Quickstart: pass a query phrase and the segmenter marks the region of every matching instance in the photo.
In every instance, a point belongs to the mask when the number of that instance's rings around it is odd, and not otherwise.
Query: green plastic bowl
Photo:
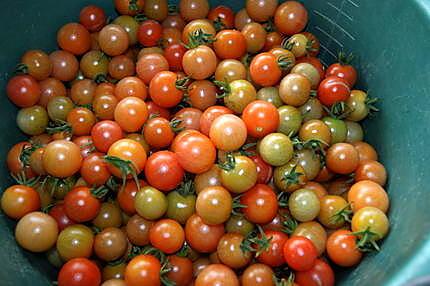
[[[388,193],[391,199],[390,217],[391,227],[390,233],[383,243],[381,252],[366,256],[360,265],[354,269],[341,271],[336,280],[339,285],[407,285],[411,280],[430,274],[430,166],[430,62],[428,54],[430,50],[430,0],[388,1],[355,0],[311,0],[303,1],[309,12],[310,19],[309,30],[317,35],[321,42],[323,61],[327,64],[333,62],[335,56],[340,49],[357,55],[356,65],[359,71],[359,88],[368,90],[371,95],[380,99],[379,106],[381,110],[377,116],[366,123],[366,140],[375,145],[389,173]],[[2,191],[12,183],[8,175],[4,160],[8,149],[15,143],[24,138],[16,126],[15,119],[17,109],[7,99],[5,89],[6,82],[22,54],[29,49],[38,48],[50,52],[56,48],[56,30],[66,22],[77,21],[80,9],[85,5],[94,4],[104,7],[109,15],[114,15],[112,0],[92,0],[72,1],[40,0],[36,1],[20,0],[8,1],[2,0],[0,15],[2,26],[0,30],[0,88],[2,92],[0,110],[1,114],[0,127],[0,187]],[[0,286],[50,285],[56,279],[55,272],[43,255],[28,253],[17,246],[13,235],[14,223],[0,212],[0,262]],[[213,5],[225,2],[237,9],[242,8],[244,1],[211,1]]]

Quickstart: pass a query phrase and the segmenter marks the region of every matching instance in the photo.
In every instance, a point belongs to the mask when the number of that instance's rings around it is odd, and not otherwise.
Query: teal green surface
[[[430,149],[430,62],[428,54],[430,50],[430,0],[389,1],[357,0],[302,1],[309,10],[310,19],[309,30],[315,33],[322,42],[322,54],[324,62],[331,63],[338,50],[352,51],[358,57],[356,63],[359,70],[359,87],[368,90],[372,96],[380,98],[381,113],[366,123],[366,139],[375,145],[389,173],[388,191],[391,198],[391,207],[390,211],[391,233],[383,243],[381,252],[367,256],[358,267],[350,271],[342,271],[339,275],[339,285],[382,285],[393,286],[402,285],[414,278],[430,274],[430,191],[428,187],[430,180]],[[64,22],[76,21],[81,6],[92,3],[105,7],[110,15],[114,15],[111,0],[71,1],[40,0],[36,1],[19,0],[9,1],[1,0],[0,18],[2,22],[0,33],[0,118],[0,190],[4,190],[10,183],[4,162],[8,148],[22,137],[15,124],[16,109],[7,99],[5,92],[6,81],[23,52],[29,49],[38,48],[49,52],[56,48],[55,33]],[[0,286],[14,285],[27,286],[49,285],[55,278],[54,271],[47,263],[43,255],[35,255],[24,251],[17,246],[13,237],[14,223],[0,213],[0,263]],[[243,5],[244,1],[234,1],[236,9]],[[231,6],[233,1],[212,1],[213,4],[224,2]]]

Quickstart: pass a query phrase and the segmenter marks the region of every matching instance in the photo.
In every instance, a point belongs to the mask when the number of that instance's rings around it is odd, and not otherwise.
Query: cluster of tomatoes
[[[57,35],[59,49],[49,54],[39,50],[30,50],[23,55],[16,74],[8,81],[7,96],[20,109],[17,115],[17,126],[31,138],[12,146],[7,157],[8,167],[17,184],[5,189],[1,199],[2,211],[16,221],[15,237],[19,245],[32,252],[45,252],[50,262],[59,269],[58,286],[175,285],[179,286],[332,285],[336,282],[330,264],[348,267],[358,264],[366,251],[379,250],[377,241],[387,235],[389,199],[384,189],[387,175],[373,147],[363,141],[363,131],[359,123],[375,108],[366,92],[353,89],[358,75],[345,56],[325,69],[317,57],[320,46],[315,35],[303,31],[307,24],[307,11],[300,2],[288,1],[278,5],[278,0],[247,0],[245,8],[236,13],[226,6],[210,8],[207,0],[180,0],[178,12],[164,0],[114,0],[119,17],[109,20],[102,8],[90,5],[81,10],[79,23],[69,23],[61,27]]]

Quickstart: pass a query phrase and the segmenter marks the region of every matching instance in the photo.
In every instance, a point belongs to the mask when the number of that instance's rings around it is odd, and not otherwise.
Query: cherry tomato
[[[175,135],[170,123],[167,119],[160,117],[154,117],[156,118],[149,119],[146,124],[144,128],[143,134],[146,141],[150,146],[157,148],[161,148],[168,147],[174,139]]]
[[[77,224],[66,227],[59,235],[56,245],[57,250],[63,261],[67,261],[75,258],[82,257],[89,258],[93,251],[94,235],[90,228],[81,224]]]
[[[127,264],[124,275],[124,278],[126,285],[131,286],[147,285],[148,286],[161,286],[160,275],[161,265],[158,259],[151,255],[139,255],[135,257]]]
[[[89,31],[82,25],[77,23],[68,23],[60,28],[57,34],[57,41],[60,48],[71,53],[75,55],[82,55],[90,49],[91,45],[91,40]]]
[[[348,85],[351,89],[355,84],[357,79],[357,73],[354,67],[348,64],[338,63],[334,63],[327,68],[326,72],[326,76],[333,76],[344,79],[348,84]]]
[[[151,228],[149,233],[149,237],[151,244],[155,247],[168,254],[172,254],[180,249],[184,243],[185,237],[184,231],[179,223],[174,220],[170,219],[163,219],[156,222]]]
[[[316,259],[314,266],[310,270],[306,271],[300,271],[296,272],[295,283],[296,281],[299,285],[320,286],[331,286],[335,285],[335,278],[334,273],[331,267],[327,263],[320,259]]]
[[[217,58],[215,53],[210,47],[206,46],[199,46],[195,48],[188,50],[184,55],[182,61],[182,65],[185,73],[190,77],[196,80],[202,80],[207,78],[214,74],[217,66]]]
[[[126,230],[127,236],[131,243],[132,243],[139,246],[144,246],[148,244],[149,244],[149,231],[153,225],[155,223],[153,222],[145,219],[136,214],[136,215],[132,216],[127,223],[126,228]]]
[[[284,77],[281,82],[279,88],[279,95],[282,100],[285,104],[291,105],[297,107],[302,105],[310,98],[311,82],[305,76],[295,73],[291,73]]]
[[[148,101],[146,102],[147,106],[149,115],[149,118],[158,117],[158,116],[169,120],[170,118],[170,113],[168,109],[161,107],[156,104],[152,101]]]
[[[216,286],[220,285],[231,286],[239,286],[239,281],[235,273],[228,267],[222,264],[211,264],[200,272],[201,273],[197,276],[194,286]]]
[[[246,10],[248,14],[251,18],[252,19],[257,22],[264,22],[268,20],[273,16],[278,5],[278,1],[276,0],[263,0],[265,1],[257,0],[247,0],[246,3]]]
[[[114,116],[115,120],[124,131],[129,132],[135,132],[140,130],[146,121],[148,117],[148,112],[146,104],[143,100],[137,97],[126,97],[119,102],[116,107],[114,112]]]
[[[246,268],[241,277],[241,285],[246,286],[273,286],[275,285],[273,279],[274,272],[273,272],[272,268],[264,264],[256,263],[255,263]]]
[[[389,207],[389,199],[387,194],[385,190],[378,184],[372,181],[368,180],[364,180],[358,182],[353,185],[348,192],[348,202],[350,202],[352,206],[352,210],[355,212],[365,207],[373,207],[377,208],[386,213]]]
[[[246,126],[243,120],[236,116],[231,114],[225,114],[216,118],[212,123],[210,129],[209,135],[212,141],[218,149],[226,151],[233,151],[239,149],[245,142],[247,137],[247,133]]]
[[[146,152],[142,145],[138,142],[130,139],[120,139],[111,145],[108,151],[107,155],[109,156],[118,158],[125,161],[130,161],[137,175],[143,170],[146,162],[147,157]],[[120,169],[112,164],[108,164],[108,167],[112,174],[120,178],[129,175],[131,178],[130,174],[122,174]]]
[[[242,9],[236,13],[234,21],[234,25],[236,29],[241,30],[245,27],[244,26],[252,22],[252,20],[249,16],[245,8],[243,9]]]
[[[150,53],[142,56],[138,61],[136,65],[136,71],[139,78],[143,80],[144,83],[148,85],[156,74],[162,71],[169,71],[169,63],[163,55],[154,53]]]
[[[267,33],[261,24],[254,22],[253,22],[246,24],[241,30],[241,32],[244,36],[246,40],[247,47],[247,51],[252,54],[256,53],[261,50],[264,46],[267,34]]]
[[[114,5],[119,14],[124,15],[129,15],[133,16],[142,11],[144,7],[144,0],[139,0],[135,1],[129,0],[114,0]]]
[[[310,240],[305,237],[296,236],[288,239],[285,243],[283,248],[285,261],[287,262],[288,266],[297,271],[307,271],[311,270],[314,266],[316,262],[318,255],[317,251],[311,240]]]
[[[266,237],[270,240],[269,245],[267,249],[261,252],[261,254],[256,258],[259,262],[272,267],[277,267],[282,265],[285,263],[284,252],[284,245],[288,240],[288,236],[284,233],[280,231],[276,231],[266,230],[264,233]]]
[[[155,220],[161,217],[166,213],[168,205],[168,201],[165,195],[160,191],[150,186],[145,186],[140,189],[137,193],[135,199],[135,208],[138,214],[144,218],[150,220]]]
[[[69,177],[78,172],[82,161],[82,157],[78,146],[72,142],[65,140],[55,140],[47,145],[44,152],[43,157],[43,166],[47,173],[53,176],[63,178]]]
[[[122,100],[127,97],[136,97],[145,100],[147,96],[147,88],[143,81],[137,77],[131,76],[123,78],[116,84],[114,91],[115,95],[118,100]]]
[[[28,148],[31,148],[33,146],[28,142],[23,141],[25,142],[16,143],[8,152],[6,161],[8,169],[13,175],[17,175],[23,173],[25,174],[27,178],[31,178],[35,176],[35,175],[31,167],[25,164],[22,160],[22,155],[21,155],[24,150]]]
[[[167,46],[164,50],[164,56],[166,59],[169,65],[171,71],[181,71],[183,70],[182,63],[183,57],[187,50],[182,44],[176,43],[172,43]]]
[[[52,65],[51,61],[46,53],[40,50],[29,50],[22,56],[21,61],[28,69],[28,74],[33,77],[37,80],[43,80],[47,79],[50,75],[52,71]]]
[[[106,23],[106,17],[105,13],[103,9],[97,6],[93,5],[89,5],[81,9],[79,18],[81,23],[88,31],[92,32],[96,32],[100,30]]]
[[[242,57],[246,52],[246,44],[247,46],[246,40],[243,34],[236,30],[222,30],[216,35],[214,45],[214,49],[218,57],[222,59],[238,59]]]
[[[384,186],[386,182],[387,178],[387,174],[384,166],[380,163],[376,161],[371,160],[367,160],[367,161],[360,162],[356,170],[355,169],[355,174],[354,179],[356,182],[365,180],[369,180],[379,184],[380,186]]]
[[[147,20],[143,22],[142,22],[139,27],[137,32],[137,36],[139,43],[143,45],[145,47],[149,47],[157,45],[160,39],[161,39],[162,29],[161,25],[157,22],[153,20]]]
[[[213,144],[209,138],[202,134],[196,131],[188,132],[191,130],[186,130],[178,134],[171,146],[171,150],[178,156],[179,162],[184,169],[189,172],[197,174],[202,173],[210,169],[215,162],[216,154],[216,150]]]
[[[53,66],[52,71],[52,77],[62,81],[70,81],[76,78],[79,68],[79,63],[75,56],[71,53],[61,50],[52,52],[49,56]]]
[[[308,14],[306,8],[300,3],[296,1],[287,1],[278,6],[275,13],[274,20],[276,27],[280,32],[284,34],[291,35],[301,32],[305,27],[307,23],[308,19]]]
[[[327,241],[327,253],[331,260],[338,265],[344,267],[350,267],[355,265],[359,263],[362,257],[362,252],[358,248],[356,242],[356,236],[352,234],[352,232],[348,230],[337,230],[330,235]]]
[[[92,194],[92,190],[87,187],[77,187],[68,192],[64,200],[65,210],[68,217],[77,222],[84,222],[89,221],[95,218],[100,210],[101,204],[99,200]]]
[[[230,29],[234,27],[234,13],[232,9],[228,7],[223,5],[220,5],[215,7],[210,10],[208,16],[207,14],[207,18],[213,22],[214,27],[218,30],[226,29]]]
[[[274,105],[268,102],[260,100],[256,100],[247,105],[242,114],[242,118],[246,125],[248,133],[248,135],[252,136],[256,138],[261,138],[267,135],[267,134],[275,132],[277,130],[279,122],[279,115],[278,111]]]
[[[183,179],[184,171],[179,163],[179,162],[175,153],[168,151],[160,151],[154,153],[149,157],[145,166],[145,176],[149,184],[154,187],[162,191],[168,191],[172,190],[178,186]]]
[[[82,107],[78,107],[69,112],[67,116],[67,121],[71,126],[73,134],[79,136],[86,135],[90,134],[91,131],[93,126],[96,122],[96,118],[93,112],[90,110],[86,108]]]
[[[122,130],[117,122],[108,120],[104,120],[99,122],[94,125],[91,131],[91,135],[94,146],[101,152],[107,152],[112,144],[117,141],[124,137]]]
[[[98,38],[98,42],[101,50],[105,53],[110,56],[117,56],[122,54],[126,51],[129,46],[129,37],[126,31],[122,26],[114,24],[107,24],[99,33]]]
[[[118,99],[112,94],[102,94],[95,97],[93,101],[93,110],[97,118],[101,120],[110,120],[114,119],[114,111],[118,102]]]
[[[97,186],[104,185],[107,181],[111,175],[108,168],[106,163],[103,159],[103,153],[94,153],[89,155],[83,160],[82,165],[80,169],[80,173],[82,177],[89,185],[93,186]]]
[[[3,193],[1,199],[1,208],[4,213],[11,218],[16,220],[21,218],[25,215],[32,212],[36,211],[40,209],[41,203],[39,195],[32,187],[21,185],[13,185],[6,189]]]
[[[243,267],[249,264],[252,258],[251,252],[242,250],[241,246],[245,238],[242,234],[234,233],[225,233],[221,238],[218,244],[217,249],[217,255],[220,262],[234,269],[238,269]]]
[[[74,258],[65,263],[62,267],[58,275],[58,286],[74,286],[95,285],[99,285],[101,282],[101,274],[99,269],[97,265],[93,262],[88,259],[84,258]]]
[[[243,80],[247,79],[247,72],[244,64],[241,62],[237,60],[232,59],[228,59],[220,62],[217,67],[215,73],[215,79],[218,81],[223,81],[227,83],[229,83],[236,80]]]
[[[105,261],[113,261],[118,259],[122,257],[126,251],[128,246],[128,242],[126,234],[120,229],[115,227],[107,227],[95,236],[94,243],[94,251],[97,257]]]
[[[224,233],[224,224],[214,225],[209,225],[204,223],[201,217],[194,213],[187,221],[185,227],[185,234],[187,243],[194,249],[199,252],[206,253],[214,252],[216,249],[219,241]]]
[[[216,225],[221,224],[227,221],[231,214],[233,201],[231,196],[229,192],[224,188],[220,186],[209,186],[199,192],[196,202],[196,212],[202,219],[204,223],[211,225]]]
[[[36,104],[39,100],[41,95],[41,91],[40,86],[36,80],[32,77],[28,75],[18,75],[11,78],[8,83],[6,88],[8,97],[14,104],[22,108],[26,107],[30,107]]]
[[[169,71],[163,71],[156,74],[152,79],[149,86],[149,93],[154,103],[162,107],[166,108],[170,108],[175,106],[180,103],[183,97],[184,92],[179,85],[178,78],[177,74]]]
[[[278,209],[278,202],[277,197],[275,193],[272,188],[267,185],[261,184],[257,184],[252,188],[245,193],[243,195],[240,200],[241,204],[245,205],[246,207],[242,209],[245,216],[250,222],[261,224],[265,224],[270,222],[277,215]]]
[[[359,156],[356,150],[353,145],[346,143],[336,143],[329,148],[327,152],[326,161],[327,167],[331,170],[337,173],[342,174],[348,174],[353,172],[357,167],[359,163]]]
[[[257,84],[265,87],[268,86],[272,86],[277,84],[281,78],[282,72],[280,65],[276,56],[269,52],[265,52],[257,55],[252,59],[249,69],[252,80]]]
[[[317,92],[318,98],[321,102],[323,104],[327,106],[331,106],[337,102],[346,101],[350,95],[350,88],[344,80],[334,76],[330,76],[321,81]]]

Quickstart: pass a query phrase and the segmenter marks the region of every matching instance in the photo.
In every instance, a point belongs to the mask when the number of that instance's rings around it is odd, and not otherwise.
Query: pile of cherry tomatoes
[[[290,1],[279,4],[277,0],[247,0],[245,8],[235,13],[227,6],[209,7],[208,0],[181,0],[178,7],[169,6],[166,0],[114,0],[119,17],[111,18],[98,6],[83,7],[78,22],[62,25],[57,34],[58,49],[49,54],[39,50],[27,50],[7,86],[7,96],[18,107],[17,126],[30,138],[13,146],[7,155],[7,165],[16,184],[3,191],[0,207],[8,217],[18,221],[14,236],[21,247],[32,252],[45,252],[49,261],[59,269],[58,286],[175,285],[179,286],[334,285],[335,277],[331,265],[349,267],[359,264],[364,252],[379,250],[378,241],[385,237],[390,226],[386,215],[390,201],[384,188],[388,176],[373,147],[363,141],[363,131],[359,122],[376,109],[365,91],[353,89],[358,77],[349,57],[341,54],[339,61],[325,68],[318,58],[320,44],[314,34],[304,31],[308,21],[308,12],[300,2]]]

